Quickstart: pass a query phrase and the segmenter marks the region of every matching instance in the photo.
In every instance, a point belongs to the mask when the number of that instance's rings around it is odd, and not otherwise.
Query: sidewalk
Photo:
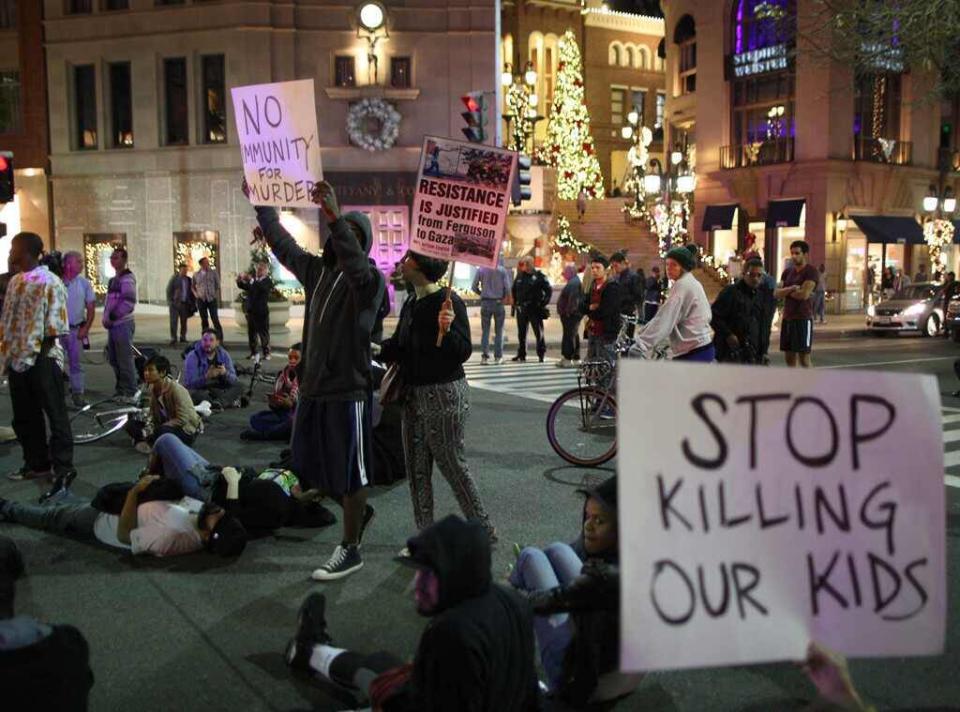
[[[169,322],[165,309],[161,314],[160,307],[145,305],[137,311],[135,341],[139,343],[166,344],[169,340]],[[846,314],[842,315],[829,315],[825,325],[815,324],[815,334],[833,338],[861,337],[865,332],[865,323],[863,314]],[[290,345],[300,340],[303,326],[302,309],[295,307],[287,324],[289,331],[285,334],[271,329],[271,340],[278,347]],[[246,329],[237,327],[231,310],[222,310],[220,317],[226,343],[230,347],[246,348]],[[545,323],[546,340],[549,348],[559,348],[562,334],[560,321],[551,308],[552,316]],[[516,320],[511,318],[508,311],[505,327],[505,354],[513,355],[517,340]],[[479,309],[468,309],[475,350],[479,351],[481,336]],[[98,312],[97,325],[91,333],[92,347],[101,348],[105,343],[105,333],[100,324]],[[188,338],[195,339],[200,337],[200,319],[196,315],[188,322]],[[384,320],[384,333],[388,336],[394,332],[398,317],[392,316]],[[531,329],[528,338],[528,352],[533,345],[533,335]],[[779,333],[775,327],[774,334]]]

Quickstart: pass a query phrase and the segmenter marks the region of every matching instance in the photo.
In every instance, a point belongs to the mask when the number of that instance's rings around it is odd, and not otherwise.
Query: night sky
[[[610,0],[608,3],[612,9],[622,11],[639,13],[644,15],[653,16],[662,16],[659,0]]]

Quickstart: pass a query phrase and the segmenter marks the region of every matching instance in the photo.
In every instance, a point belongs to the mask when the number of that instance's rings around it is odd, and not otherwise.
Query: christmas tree
[[[590,199],[602,199],[604,195],[603,183],[591,133],[589,114],[585,104],[580,51],[573,30],[568,30],[560,41],[556,84],[543,157],[548,165],[556,167],[558,196],[562,200],[575,200],[583,187]]]

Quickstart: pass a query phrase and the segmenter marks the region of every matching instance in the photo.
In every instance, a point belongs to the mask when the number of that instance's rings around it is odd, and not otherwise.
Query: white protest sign
[[[231,90],[246,179],[250,189],[250,199],[252,204],[295,207],[316,207],[309,198],[315,184],[323,179],[316,116],[313,79],[286,82],[236,87]]]
[[[930,376],[859,371],[834,372],[624,360],[619,377],[619,514],[622,612],[621,669],[632,671],[801,660],[811,639],[851,656],[925,655],[943,652],[946,608],[944,462],[937,381]]]
[[[517,153],[484,145],[427,136],[424,140],[413,207],[413,230],[411,236],[411,250],[431,257],[491,267],[496,265],[505,228],[513,177],[517,164]]]

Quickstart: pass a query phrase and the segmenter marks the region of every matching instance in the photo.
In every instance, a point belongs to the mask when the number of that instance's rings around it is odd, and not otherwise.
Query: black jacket
[[[626,267],[614,280],[610,280],[611,282],[615,281],[619,285],[620,313],[633,315],[635,313],[637,304],[643,301],[644,286],[640,281],[638,274]]]
[[[268,276],[259,280],[255,278],[249,281],[243,281],[238,277],[237,282],[237,286],[247,294],[244,300],[244,309],[245,313],[259,316],[266,316],[269,312],[268,300],[274,285],[272,279]]]
[[[362,401],[370,390],[371,335],[385,286],[385,281],[378,268],[367,260],[372,243],[372,233],[368,218],[361,213],[348,213],[330,225],[330,234],[321,256],[313,255],[301,248],[282,226],[275,208],[256,207],[258,221],[276,258],[304,285],[305,301],[302,341],[303,364],[300,381],[300,396],[329,401]]]
[[[54,710],[60,712],[85,712],[88,708],[88,696],[95,680],[89,664],[89,646],[81,633],[74,627],[67,625],[55,625],[48,636],[32,645],[11,650],[0,651],[0,706],[5,710]]]
[[[446,290],[442,289],[419,300],[414,294],[407,298],[402,307],[397,327],[393,335],[382,343],[381,359],[386,363],[400,363],[401,374],[404,384],[412,386],[453,382],[464,377],[463,363],[470,357],[472,350],[471,332],[465,306],[461,298],[453,292],[451,299],[455,316],[449,332],[444,337],[439,349],[436,345],[438,330],[438,316],[446,296]]]
[[[752,289],[742,279],[724,288],[717,297],[712,307],[712,316],[711,325],[715,332],[714,344],[718,361],[757,363],[761,361],[769,349],[771,326],[776,304],[772,292],[762,284],[756,289]],[[733,353],[726,341],[730,334],[737,336],[741,346],[739,353]]]
[[[592,311],[590,310],[592,289],[584,297],[582,303],[582,312],[592,321],[600,321],[603,325],[603,339],[610,341],[615,340],[619,334],[621,323],[621,307],[622,303],[621,292],[621,284],[612,280],[607,280],[602,288],[599,307]]]
[[[513,283],[512,294],[515,306],[523,310],[534,314],[548,305],[551,299],[552,291],[550,284],[545,275],[540,270],[535,270],[532,274],[524,272],[519,274]]]
[[[489,536],[479,524],[450,516],[408,541],[411,557],[436,572],[440,584],[438,609],[422,634],[414,660],[412,676],[401,705],[392,704],[387,708],[426,712],[524,712],[538,709],[538,687],[534,664],[534,642],[531,612],[517,593],[491,582]]]

